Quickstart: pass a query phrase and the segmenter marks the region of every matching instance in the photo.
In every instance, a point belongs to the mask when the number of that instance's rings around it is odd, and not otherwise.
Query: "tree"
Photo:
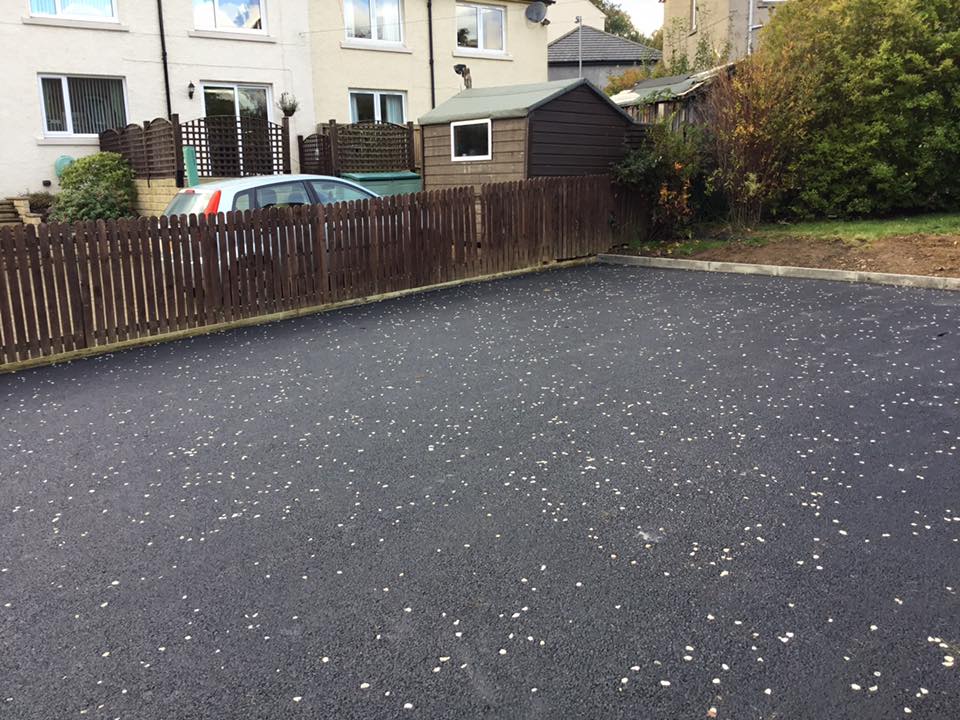
[[[628,13],[618,4],[610,0],[590,0],[593,4],[605,14],[604,31],[614,35],[658,49],[662,49],[662,34],[658,42],[655,32],[653,37],[645,36],[636,29]]]
[[[638,83],[651,77],[651,70],[646,67],[636,67],[628,69],[621,74],[608,77],[608,83],[604,88],[604,92],[610,96],[614,95],[622,91],[633,87]]]
[[[793,0],[778,9],[761,34],[759,51],[745,65],[787,69],[805,104],[800,131],[806,140],[797,146],[789,136],[797,130],[791,123],[780,126],[766,122],[764,131],[791,150],[786,180],[790,191],[782,209],[801,215],[855,216],[910,211],[960,208],[960,79],[960,4],[955,0]],[[768,91],[761,83],[742,87],[744,99],[755,102]],[[745,119],[739,127],[751,127]]]

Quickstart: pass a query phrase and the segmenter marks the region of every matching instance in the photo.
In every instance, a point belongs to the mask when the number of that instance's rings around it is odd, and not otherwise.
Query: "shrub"
[[[41,215],[42,220],[46,221],[56,200],[57,196],[49,192],[35,192],[28,195],[29,207],[31,212]]]
[[[773,69],[787,69],[805,104],[801,127],[806,141],[799,145],[793,142],[796,123],[782,123],[763,130],[774,141],[783,141],[789,148],[787,190],[777,203],[781,211],[801,215],[854,216],[953,209],[960,205],[960,103],[960,4],[955,0],[793,0],[779,8],[761,34],[760,51],[751,59]],[[752,102],[766,93],[761,84],[760,89],[742,88],[744,97]]]
[[[61,190],[51,214],[52,219],[63,222],[130,217],[136,215],[134,207],[137,196],[133,172],[121,155],[116,153],[99,153],[76,160],[64,171],[60,179]]]
[[[702,216],[706,201],[705,177],[709,162],[705,152],[704,132],[696,127],[687,127],[677,133],[671,129],[673,117],[649,127],[642,145],[628,154],[620,164],[614,167],[614,177],[617,182],[637,190],[651,206],[650,240],[663,240],[672,238],[679,229]]]
[[[710,130],[710,151],[717,165],[710,177],[711,186],[725,197],[731,222],[737,225],[755,224],[765,214],[771,214],[792,189],[791,164],[807,143],[806,126],[810,116],[811,97],[804,75],[788,64],[775,65],[769,58],[756,55],[738,65],[735,73],[720,73],[714,79],[704,101],[704,118]]]

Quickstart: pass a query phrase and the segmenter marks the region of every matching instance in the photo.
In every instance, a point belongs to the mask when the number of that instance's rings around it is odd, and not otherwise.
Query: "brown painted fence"
[[[554,178],[484,186],[478,196],[470,187],[338,204],[222,214],[214,218],[189,216],[17,227],[0,231],[0,368],[11,363],[243,319],[490,274],[590,255],[607,249],[618,240],[610,222],[619,202],[608,177]]]

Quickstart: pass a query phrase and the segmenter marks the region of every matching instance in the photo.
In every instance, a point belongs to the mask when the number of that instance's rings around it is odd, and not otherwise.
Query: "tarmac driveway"
[[[0,377],[0,718],[617,718],[677,720],[687,718],[957,718],[960,707],[960,294],[796,280],[594,266],[471,286]]]

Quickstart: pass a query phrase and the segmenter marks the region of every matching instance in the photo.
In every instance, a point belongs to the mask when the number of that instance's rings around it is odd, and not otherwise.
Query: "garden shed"
[[[585,79],[569,79],[534,84],[467,89],[422,116],[424,186],[426,190],[499,182],[516,181],[534,177],[603,174],[624,157],[625,142],[637,126],[631,118],[595,86]]]

